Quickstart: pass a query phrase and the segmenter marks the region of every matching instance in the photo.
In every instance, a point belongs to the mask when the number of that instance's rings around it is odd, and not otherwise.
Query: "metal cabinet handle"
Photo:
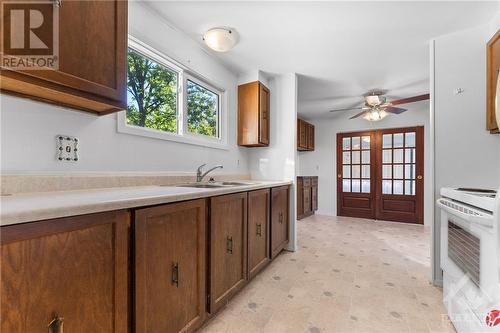
[[[53,319],[52,320],[48,325],[48,333],[63,333],[64,329],[64,318],[62,317],[60,317],[56,314],[55,314]]]
[[[279,223],[282,224],[284,219],[283,214],[281,211],[279,214]]]
[[[233,252],[233,241],[232,237],[228,236],[226,242],[226,249],[227,253],[232,254]]]
[[[179,265],[176,261],[176,263],[172,263],[171,270],[171,281],[174,286],[179,287]]]
[[[262,235],[261,224],[257,224],[257,231],[256,229],[257,233],[258,234],[256,235],[261,237]]]

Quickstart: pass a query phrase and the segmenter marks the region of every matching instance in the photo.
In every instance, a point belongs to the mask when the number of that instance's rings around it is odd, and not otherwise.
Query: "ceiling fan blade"
[[[384,107],[384,111],[389,112],[387,113],[400,114],[404,112],[408,110],[407,109],[395,107],[389,106],[385,108]]]
[[[367,110],[363,111],[349,118],[350,119],[354,119],[359,117],[365,114],[366,114],[367,111],[365,111]]]
[[[419,101],[428,100],[430,99],[430,94],[425,94],[421,95],[410,97],[392,101],[389,103],[392,105],[397,105],[411,103]]]
[[[351,108],[337,109],[331,110],[328,112],[338,112],[342,111],[357,110],[361,110],[365,107],[359,107],[355,108]]]

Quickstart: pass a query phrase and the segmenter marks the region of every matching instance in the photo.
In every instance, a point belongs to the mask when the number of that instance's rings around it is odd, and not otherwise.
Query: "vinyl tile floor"
[[[442,291],[429,283],[430,273],[430,228],[417,225],[341,217],[332,217],[315,215],[297,222],[298,247],[296,252],[283,252],[257,276],[223,309],[202,328],[201,332],[250,333],[257,332],[282,333],[362,332],[455,332],[442,303]]]

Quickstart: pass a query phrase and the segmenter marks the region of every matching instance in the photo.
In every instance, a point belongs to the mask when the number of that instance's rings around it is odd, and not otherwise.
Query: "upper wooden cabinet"
[[[297,119],[297,150],[302,151],[314,151],[315,147],[315,126],[301,119]]]
[[[243,146],[251,147],[268,146],[270,138],[270,90],[259,81],[249,83],[238,86],[238,145]]]
[[[499,30],[488,43],[487,46],[487,129],[492,133],[500,133],[499,128],[499,119],[497,119],[496,110],[496,106],[497,84],[499,76],[500,64],[500,32]]]
[[[61,5],[55,9],[59,11],[59,70],[9,70],[2,67],[1,76],[1,92],[9,93],[54,104],[96,113],[103,114],[119,111],[126,108],[127,62],[127,1],[121,0],[103,1],[99,0],[81,1],[70,1],[62,0]]]
[[[210,267],[209,288],[210,286],[209,309],[210,313],[213,313],[226,304],[233,295],[243,287],[247,279],[247,192],[220,196],[211,198],[210,211]]]
[[[205,318],[206,286],[206,199],[201,199],[165,205],[137,210],[135,217],[135,332],[190,332],[201,326]]]
[[[59,333],[66,332],[79,333],[98,332],[128,332],[128,276],[129,232],[130,214],[124,211],[117,211],[1,227],[1,255],[0,306],[1,310],[0,331],[25,333],[36,332],[50,332]]]

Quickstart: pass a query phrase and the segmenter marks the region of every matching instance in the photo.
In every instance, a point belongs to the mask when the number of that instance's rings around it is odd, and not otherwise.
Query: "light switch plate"
[[[59,161],[75,162],[79,160],[78,150],[78,144],[79,142],[78,138],[65,135],[56,135],[56,159]]]

